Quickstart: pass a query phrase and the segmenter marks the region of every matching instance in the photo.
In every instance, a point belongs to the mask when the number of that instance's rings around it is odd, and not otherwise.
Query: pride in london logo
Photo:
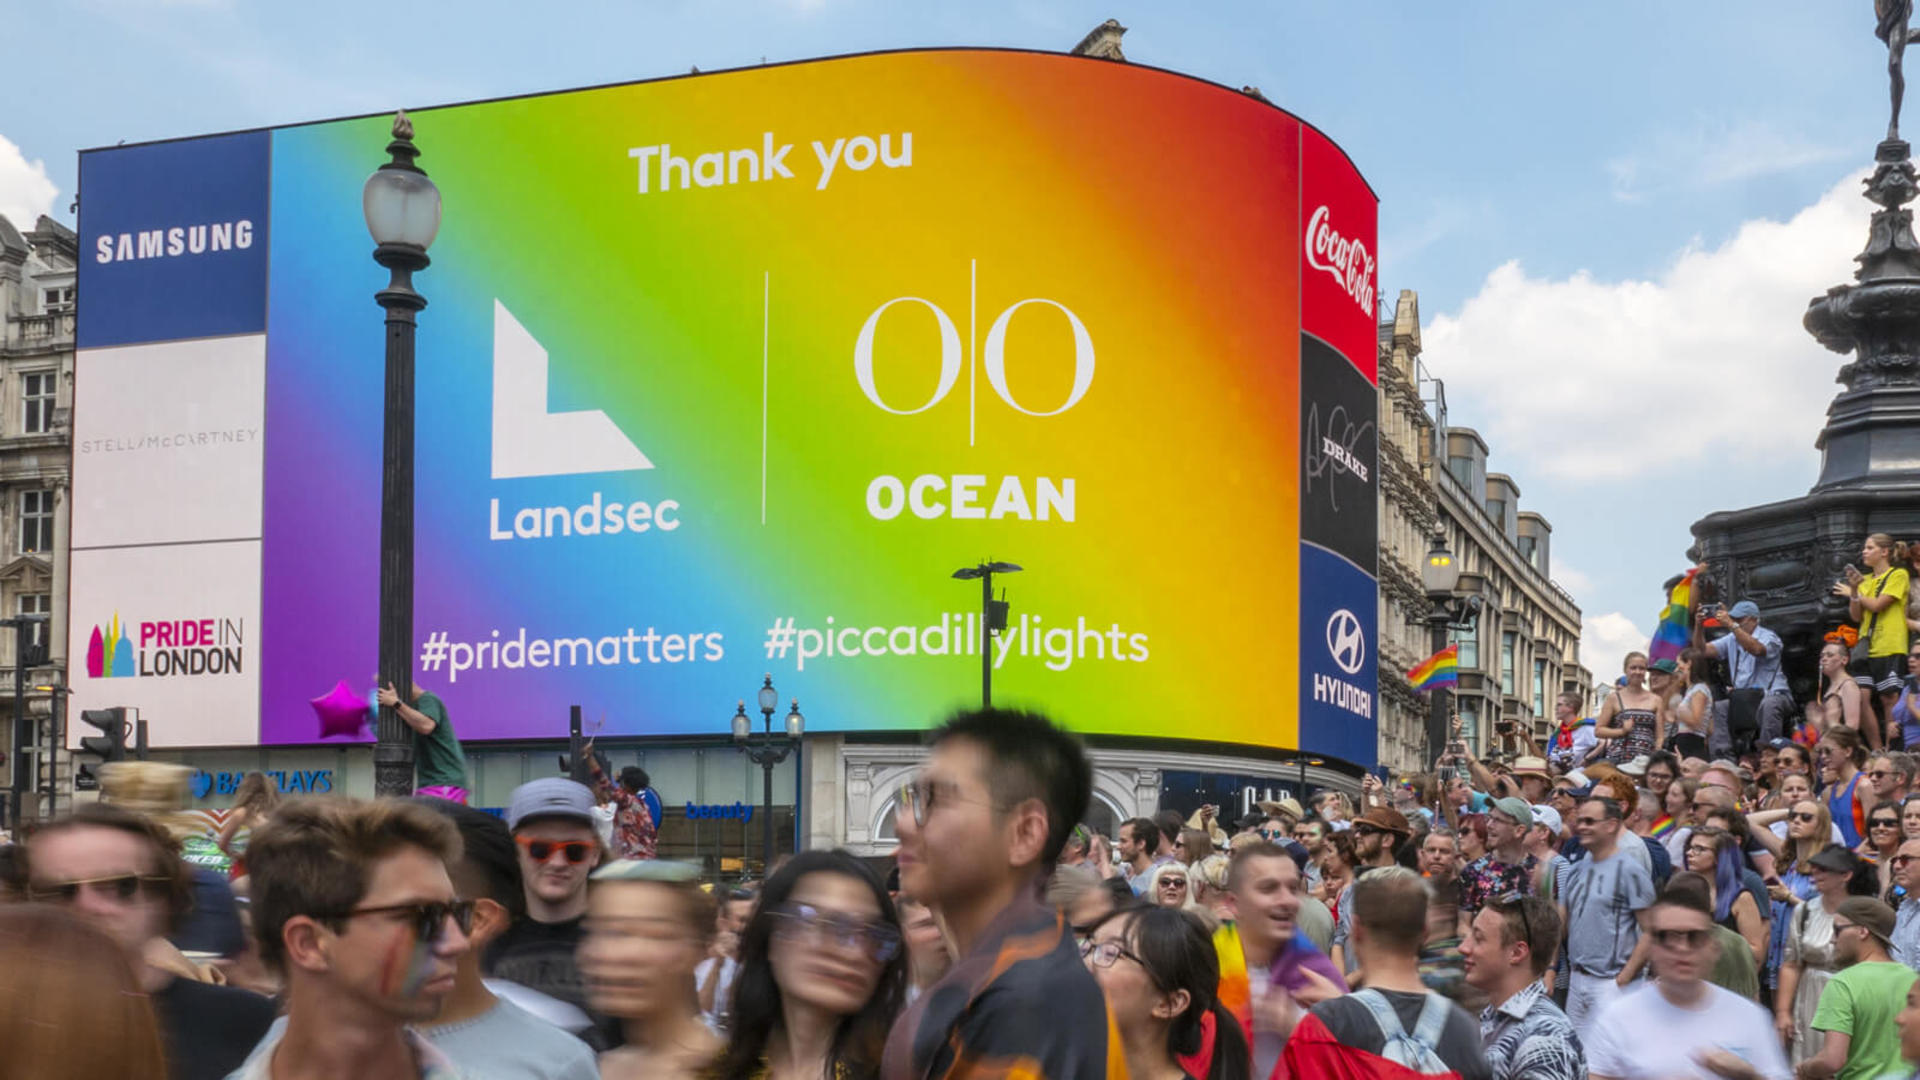
[[[86,659],[88,677],[93,679],[127,677],[135,675],[134,657],[126,626],[121,622],[117,612],[104,628],[96,623],[90,638]]]

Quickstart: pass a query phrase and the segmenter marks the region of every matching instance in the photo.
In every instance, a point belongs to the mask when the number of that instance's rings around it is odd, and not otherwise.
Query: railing
[[[1578,601],[1531,562],[1505,532],[1503,523],[1496,522],[1483,506],[1449,469],[1440,466],[1436,463],[1435,473],[1440,483],[1449,485],[1458,492],[1460,500],[1478,517],[1488,533],[1512,552],[1518,565],[1534,579],[1544,584],[1570,607],[1579,610]]]
[[[71,342],[75,333],[75,313],[71,311],[57,311],[40,314],[9,317],[5,344],[15,346],[41,346]]]

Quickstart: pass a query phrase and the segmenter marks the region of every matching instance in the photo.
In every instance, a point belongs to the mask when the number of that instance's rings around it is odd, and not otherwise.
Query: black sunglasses
[[[1803,822],[1810,823],[1817,820],[1817,816],[1813,813],[1795,811],[1790,814],[1791,819],[1798,822]]]
[[[1651,932],[1657,944],[1669,948],[1683,948],[1690,950],[1701,948],[1710,938],[1711,931],[1698,929],[1687,930],[1671,929],[1656,929]]]
[[[404,914],[411,917],[413,933],[418,941],[430,944],[437,943],[444,935],[446,922],[450,917],[463,935],[471,932],[475,903],[470,899],[444,902],[437,901],[358,908],[339,913],[329,917],[341,920],[376,914]]]
[[[1492,903],[1503,916],[1510,911],[1516,911],[1521,918],[1525,941],[1531,950],[1533,944],[1531,924],[1523,902],[1524,894],[1514,890],[1495,898]]]
[[[70,904],[76,901],[83,889],[90,889],[122,902],[131,901],[144,890],[150,895],[159,895],[170,880],[165,877],[138,875],[121,875],[98,878],[80,879],[50,883],[31,883],[27,891],[30,899]]]

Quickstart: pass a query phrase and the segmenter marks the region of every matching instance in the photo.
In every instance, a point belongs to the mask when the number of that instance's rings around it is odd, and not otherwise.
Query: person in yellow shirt
[[[1867,537],[1860,556],[1868,571],[1865,575],[1850,564],[1846,569],[1846,580],[1834,584],[1833,592],[1848,599],[1850,618],[1859,625],[1861,638],[1868,642],[1868,658],[1852,672],[1858,684],[1870,690],[1875,698],[1879,737],[1868,740],[1876,748],[1887,744],[1887,723],[1905,679],[1908,630],[1905,614],[1909,588],[1907,545],[1881,532]]]

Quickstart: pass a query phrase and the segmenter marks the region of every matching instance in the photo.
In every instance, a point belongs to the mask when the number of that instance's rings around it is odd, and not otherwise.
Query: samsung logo
[[[101,235],[96,240],[95,261],[100,264],[249,249],[253,240],[253,223],[249,218],[232,221]]]

